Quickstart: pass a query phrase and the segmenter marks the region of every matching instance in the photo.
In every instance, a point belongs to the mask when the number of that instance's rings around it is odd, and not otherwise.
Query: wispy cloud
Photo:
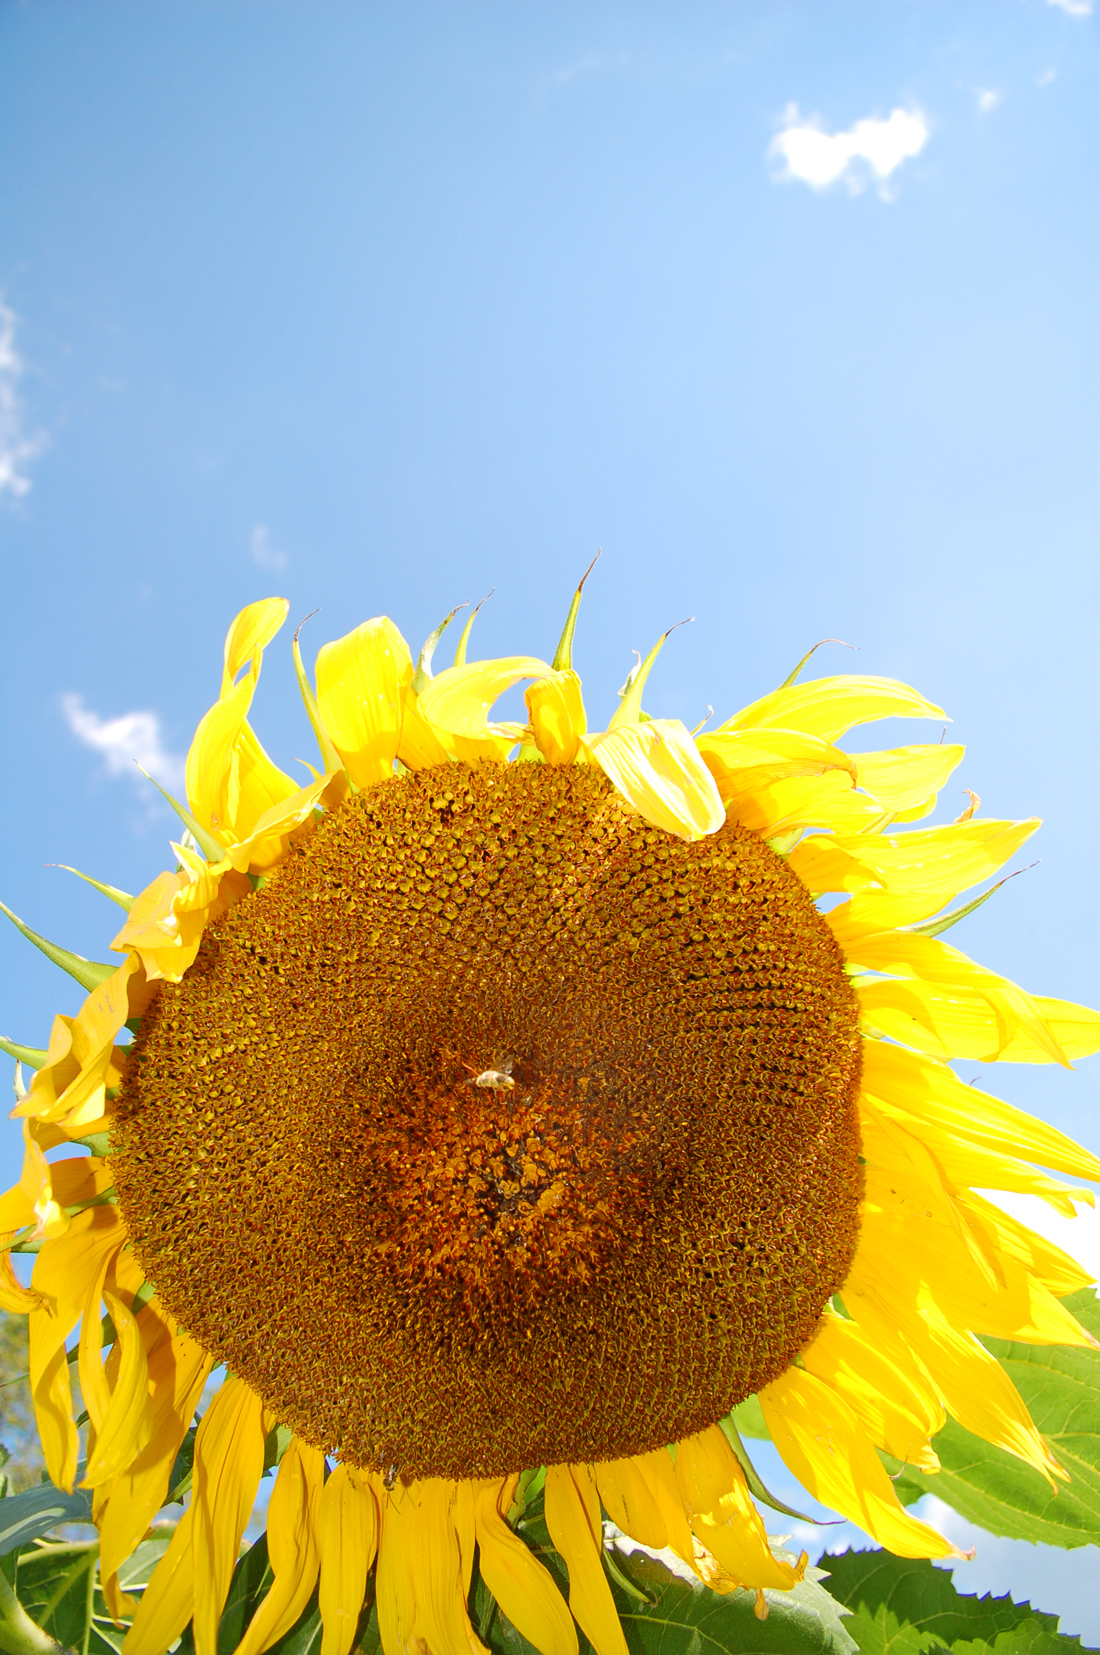
[[[879,194],[885,199],[890,199],[889,178],[905,160],[918,155],[928,141],[931,129],[920,111],[895,108],[887,118],[868,117],[854,123],[850,129],[830,134],[823,129],[818,115],[803,119],[796,104],[791,103],[784,112],[782,129],[773,140],[768,154],[781,165],[776,177],[781,181],[799,180],[820,191],[842,181],[853,195],[860,192],[871,179],[877,183]]]
[[[252,560],[260,568],[268,572],[280,572],[288,566],[289,560],[287,554],[275,547],[271,540],[270,531],[266,525],[258,524],[251,531],[249,544]]]
[[[592,72],[601,66],[601,59],[596,55],[590,52],[574,62],[556,71],[554,77],[558,82],[563,83],[573,79],[578,75]]]
[[[42,436],[30,436],[25,432],[22,406],[19,394],[19,383],[25,371],[25,364],[16,347],[17,319],[14,312],[0,298],[0,498],[6,493],[15,498],[21,498],[29,492],[32,485],[25,468],[38,455],[45,443]]]
[[[1047,0],[1048,4],[1056,6],[1072,17],[1081,18],[1091,15],[1093,8],[1093,0]]]
[[[1003,101],[1003,92],[997,89],[989,88],[978,88],[975,93],[978,111],[981,115],[992,112]]]
[[[62,712],[70,729],[80,742],[102,756],[109,776],[130,775],[142,788],[146,785],[137,767],[139,765],[170,791],[183,789],[185,759],[165,747],[159,717],[153,711],[132,711],[111,719],[103,719],[95,712],[85,707],[79,694],[69,693],[61,697]]]

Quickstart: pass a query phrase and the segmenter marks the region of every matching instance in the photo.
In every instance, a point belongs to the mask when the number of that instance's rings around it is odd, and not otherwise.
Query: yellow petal
[[[257,817],[278,800],[296,791],[295,782],[272,763],[246,720],[258,680],[261,659],[258,653],[248,674],[211,707],[198,726],[187,756],[185,783],[191,811],[201,826],[226,846],[248,835]]]
[[[641,1472],[631,1458],[593,1464],[600,1500],[609,1517],[621,1531],[645,1546],[655,1550],[663,1550],[669,1544],[665,1521],[659,1505]]]
[[[986,1000],[997,1055],[1001,1055],[1013,1039],[1025,1035],[1031,1044],[1045,1054],[1045,1060],[1069,1066],[1068,1058],[1041,1015],[1033,998],[1014,984],[977,964],[942,940],[909,933],[880,934],[855,939],[846,950],[848,960],[877,972],[904,978],[916,977],[926,984],[943,985],[954,993],[960,990]],[[971,1056],[969,1051],[949,1055]]]
[[[587,751],[608,776],[619,793],[651,824],[689,842],[717,831],[725,822],[725,810],[712,776],[683,724],[675,720],[653,720],[637,725],[624,725],[609,733],[584,738]]]
[[[227,850],[226,861],[239,872],[263,873],[277,867],[286,859],[291,845],[305,837],[316,826],[316,811],[320,808],[333,808],[341,802],[348,792],[348,776],[342,770],[319,777],[307,786],[278,801],[256,820],[249,836]],[[236,901],[240,885],[232,884],[232,899]],[[217,915],[211,912],[204,922],[209,923]]]
[[[97,1438],[94,1453],[89,1454],[85,1476],[81,1486],[91,1488],[102,1486],[127,1469],[151,1440],[154,1424],[154,1417],[149,1394],[149,1368],[136,1320],[120,1296],[107,1288],[103,1296],[117,1335],[116,1349],[120,1352],[119,1372],[105,1417],[96,1423]]]
[[[797,1569],[773,1556],[760,1514],[751,1499],[744,1472],[718,1425],[680,1440],[676,1445],[675,1476],[695,1534],[730,1578],[743,1587],[792,1589],[803,1576],[806,1558]]]
[[[89,995],[74,1020],[56,1019],[48,1057],[24,1099],[11,1111],[14,1117],[30,1117],[55,1122],[73,1134],[104,1114],[106,1086],[115,1056],[114,1039],[129,1017],[143,1013],[151,996],[140,962],[131,956]]]
[[[1039,1435],[1020,1396],[1004,1369],[970,1333],[953,1326],[926,1291],[911,1299],[900,1292],[869,1248],[862,1250],[844,1290],[844,1304],[875,1340],[887,1341],[899,1335],[932,1377],[949,1413],[968,1430],[1032,1465],[1049,1480],[1060,1469]]]
[[[729,819],[770,838],[798,829],[813,826],[844,833],[865,832],[883,825],[884,813],[880,805],[866,794],[855,790],[850,776],[845,770],[833,769],[819,776],[793,777],[758,787],[754,792],[731,801]]]
[[[236,1655],[260,1655],[296,1624],[310,1598],[318,1575],[319,1558],[315,1532],[316,1509],[323,1478],[324,1459],[319,1451],[293,1438],[280,1463],[268,1510],[267,1529],[269,1560],[275,1577],[272,1585],[258,1607],[236,1650]]]
[[[995,1233],[999,1249],[1020,1264],[1058,1299],[1094,1283],[1095,1275],[1061,1249],[973,1191],[966,1191],[960,1197],[961,1204],[966,1211],[980,1217]]]
[[[990,1150],[1010,1152],[1067,1174],[1100,1181],[1100,1160],[1046,1123],[971,1086],[965,1085],[942,1063],[878,1040],[863,1040],[863,1088],[875,1098],[902,1108],[912,1115]]]
[[[1091,1008],[1035,994],[1030,998],[1042,1020],[1069,1059],[1092,1055],[1100,1050],[1100,1013]],[[1018,1027],[1001,1054],[1003,1061],[1020,1062],[1037,1062],[1046,1060],[1037,1054],[1039,1047],[1027,1030]]]
[[[177,1452],[189,1426],[212,1365],[212,1358],[188,1336],[151,1326],[142,1333],[147,1345],[153,1426],[149,1444],[114,1482],[100,1525],[101,1568],[106,1577],[116,1572],[139,1542],[169,1493],[169,1479]],[[151,1307],[147,1307],[138,1323],[144,1322]]]
[[[194,1636],[196,1655],[216,1655],[218,1626],[245,1527],[250,1516],[262,1472],[264,1439],[263,1405],[259,1397],[237,1377],[229,1377],[216,1394],[201,1421],[195,1440],[193,1511],[194,1515],[193,1550],[195,1578]]]
[[[378,617],[363,623],[343,638],[321,647],[316,664],[318,714],[356,787],[369,787],[391,776],[400,744],[404,691],[412,682],[413,666],[406,641],[388,617]]]
[[[321,1655],[349,1655],[354,1640],[365,1592],[367,1577],[377,1549],[379,1522],[377,1502],[367,1480],[352,1468],[342,1463],[334,1469],[321,1491],[318,1514],[320,1562],[319,1604],[323,1627]]]
[[[29,1315],[30,1385],[47,1468],[55,1485],[71,1492],[76,1465],[77,1439],[73,1421],[68,1366],[65,1355],[65,1340],[89,1305],[91,1315],[99,1316],[98,1290],[105,1255],[116,1253],[127,1237],[116,1208],[99,1206],[76,1215],[67,1233],[42,1247],[35,1263],[31,1286],[40,1294],[44,1305]]]
[[[140,1601],[122,1647],[126,1655],[162,1655],[175,1644],[192,1616],[195,1591],[195,1567],[193,1555],[192,1536],[195,1509],[193,1504],[185,1510],[173,1534],[167,1550],[155,1569],[151,1580]]]
[[[581,738],[585,735],[587,727],[579,677],[573,670],[569,669],[560,672],[552,671],[531,685],[524,694],[537,748],[547,763],[560,766],[574,763],[581,753]]]
[[[485,1650],[472,1631],[466,1608],[468,1578],[459,1531],[460,1519],[472,1523],[472,1511],[461,1512],[458,1485],[446,1479],[426,1478],[407,1485],[399,1483],[384,1498],[377,1573],[376,1599],[383,1650],[403,1651],[430,1650],[432,1655],[468,1655]]]
[[[792,1368],[758,1394],[768,1431],[782,1458],[815,1499],[853,1521],[888,1550],[899,1556],[937,1558],[961,1555],[954,1546],[928,1526],[911,1517],[900,1504],[889,1477],[873,1446],[862,1432],[851,1408],[829,1385],[811,1373]]]
[[[719,728],[721,734],[728,730],[778,728],[801,731],[832,743],[854,725],[889,717],[919,717],[945,719],[943,711],[908,686],[892,680],[868,676],[840,675],[788,686],[756,701]]]
[[[269,644],[285,621],[289,608],[287,599],[269,598],[249,604],[238,614],[230,628],[225,641],[223,678],[221,693],[223,697],[231,687],[242,665]]]
[[[936,744],[932,745],[917,745],[850,755],[858,770],[859,786],[882,806],[883,810],[895,814],[923,806],[934,799],[964,756],[966,749],[962,745]]]
[[[640,1479],[660,1514],[666,1538],[664,1542],[690,1567],[696,1570],[696,1548],[681,1496],[671,1455],[665,1447],[631,1457],[629,1464]],[[634,1534],[634,1538],[641,1540],[641,1536]],[[632,1529],[623,1531],[633,1534]]]
[[[713,775],[724,803],[751,793],[758,788],[780,780],[795,777],[817,776],[834,769],[844,772],[853,786],[858,778],[856,763],[850,755],[815,736],[788,730],[753,730],[749,729],[699,735],[696,741],[699,752]]]
[[[578,1642],[572,1618],[550,1574],[504,1520],[500,1511],[501,1483],[496,1479],[480,1483],[475,1496],[475,1525],[480,1554],[480,1571],[486,1586],[508,1620],[543,1655],[576,1655]],[[514,1487],[514,1479],[508,1479],[508,1487]]]
[[[547,1468],[545,1491],[545,1519],[552,1543],[567,1565],[569,1576],[569,1605],[574,1617],[598,1655],[627,1655],[627,1644],[602,1564],[603,1536],[598,1495],[592,1469],[585,1465],[557,1465]],[[629,725],[616,734],[629,733]]]
[[[542,679],[552,674],[552,668],[536,658],[517,656],[471,663],[446,669],[433,678],[420,696],[420,711],[431,724],[454,735],[472,738],[484,736],[492,728],[488,720],[489,711],[502,694],[524,679]]]
[[[147,981],[180,981],[196,958],[205,928],[253,890],[243,871],[237,871],[227,859],[213,866],[190,854],[182,847],[176,847],[182,865],[178,872],[161,874],[135,898],[125,924],[111,944],[113,950],[129,952],[141,962]]]
[[[835,891],[861,893],[856,901],[832,912],[830,919],[841,946],[858,931],[879,931],[925,918],[958,893],[994,874],[1040,824],[1037,818],[1021,822],[975,820],[943,827],[872,835],[814,835],[801,842],[791,853],[790,866],[813,892]]]
[[[942,1427],[946,1413],[927,1387],[913,1385],[911,1376],[900,1371],[856,1323],[826,1313],[812,1342],[799,1353],[806,1370],[826,1382],[847,1402],[868,1438],[898,1458],[928,1471],[938,1470],[938,1460],[929,1445],[929,1438]]]
[[[856,984],[862,1024],[870,1034],[895,1040],[936,1058],[986,1061],[1010,1060],[1028,1062],[1053,1062],[1049,1041],[1041,1046],[1015,1012],[1015,1006],[1026,998],[1017,990],[1018,1001],[1004,992],[1016,988],[989,973],[976,985],[959,981],[938,986],[916,979],[889,979]]]

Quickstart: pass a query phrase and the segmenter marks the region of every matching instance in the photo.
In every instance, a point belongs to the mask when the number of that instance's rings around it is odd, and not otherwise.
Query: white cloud
[[[997,89],[989,88],[978,88],[975,93],[979,114],[986,114],[995,109],[1003,101],[1003,92]]]
[[[889,197],[886,181],[905,160],[919,154],[930,136],[929,124],[919,111],[895,108],[887,118],[868,117],[854,123],[849,130],[831,134],[824,131],[817,116],[802,120],[796,104],[790,104],[782,115],[783,127],[770,146],[769,155],[784,164],[777,176],[781,180],[801,180],[818,191],[843,180],[852,194],[861,192],[871,176],[878,182],[880,196]]]
[[[159,717],[151,711],[133,711],[112,719],[103,719],[95,712],[85,708],[79,695],[70,693],[61,697],[62,711],[70,729],[84,745],[101,754],[109,775],[130,775],[144,788],[145,783],[138,770],[139,765],[170,791],[182,789],[184,781],[185,759],[164,747]]]
[[[1057,69],[1050,68],[1037,78],[1036,85],[1040,88],[1044,88],[1053,83],[1057,76]]]
[[[1048,4],[1056,6],[1072,17],[1081,18],[1091,15],[1093,8],[1092,0],[1047,0]]]
[[[285,569],[289,562],[288,556],[272,544],[269,528],[262,524],[256,524],[250,533],[250,550],[253,562],[260,568],[268,572],[279,572]]]
[[[25,364],[15,345],[16,317],[13,311],[0,299],[0,498],[7,492],[16,499],[25,496],[32,486],[25,468],[41,451],[43,440],[41,436],[28,437],[23,430],[23,411],[19,396],[19,383],[25,371]]]

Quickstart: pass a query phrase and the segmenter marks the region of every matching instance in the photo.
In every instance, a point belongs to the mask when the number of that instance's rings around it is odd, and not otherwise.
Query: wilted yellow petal
[[[718,1425],[677,1442],[675,1468],[677,1483],[695,1535],[717,1560],[723,1571],[741,1586],[791,1590],[804,1575],[805,1553],[798,1569],[773,1556],[763,1522],[751,1498],[744,1473]]]
[[[401,740],[404,693],[414,674],[407,643],[395,625],[385,616],[366,621],[348,635],[321,648],[316,665],[318,713],[353,782],[359,787],[371,786],[391,776]]]
[[[636,725],[623,725],[613,731],[584,738],[590,757],[603,769],[616,788],[647,821],[684,840],[694,841],[718,830],[725,822],[725,810],[712,776],[684,725],[677,720],[652,720]]]

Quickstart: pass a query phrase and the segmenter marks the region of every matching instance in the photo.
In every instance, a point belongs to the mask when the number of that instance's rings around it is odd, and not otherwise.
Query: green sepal
[[[288,1428],[280,1424],[275,1424],[265,1437],[263,1468],[263,1475],[278,1467],[293,1438],[293,1432]]]
[[[782,1514],[800,1521],[827,1526],[836,1520],[824,1521],[800,1512],[780,1500],[767,1489],[755,1468],[742,1442],[731,1413],[718,1421],[721,1430],[742,1468],[750,1491],[754,1498]]]
[[[507,1521],[514,1525],[524,1514],[542,1492],[546,1478],[546,1467],[536,1467],[525,1470],[520,1474],[512,1503],[507,1514]]]
[[[317,740],[321,757],[326,773],[343,769],[342,762],[321,720],[314,691],[304,667],[299,641],[299,634],[305,623],[312,616],[306,616],[294,634],[292,649],[299,690],[310,722]]]
[[[648,675],[660,652],[672,631],[694,619],[690,617],[666,631],[641,663],[632,671],[620,693],[620,705],[608,723],[608,732],[627,725],[635,725],[645,720],[641,707],[641,698]]]
[[[563,631],[551,664],[555,671],[563,671],[571,669],[572,662],[571,657],[573,636],[579,611],[584,584],[602,553],[600,548],[579,583],[573,598]]]
[[[93,1156],[106,1157],[109,1153],[109,1133],[101,1132],[75,1138],[71,1141],[87,1147]]]
[[[1039,864],[1033,863],[1028,868],[1017,870],[999,881],[986,892],[967,904],[947,914],[917,925],[907,926],[901,934],[910,934],[931,937],[936,937],[978,909],[1004,885],[1012,878]]]
[[[48,941],[21,921],[7,906],[0,902],[0,908],[9,918],[23,935],[44,953],[51,961],[69,974],[89,993],[99,986],[117,970],[119,966],[92,961]]]
[[[54,864],[64,871],[69,871],[128,912],[134,901],[134,897],[117,888],[97,880],[68,865],[62,864]]]
[[[45,1063],[47,1056],[46,1050],[22,1045],[0,1035],[0,1049],[18,1062],[36,1070],[40,1069]]]
[[[420,696],[432,679],[431,664],[435,649],[445,630],[459,610],[468,606],[468,601],[455,606],[430,635],[421,649],[411,686],[416,695]]]
[[[782,690],[790,687],[796,682],[802,670],[816,651],[826,643],[834,643],[853,650],[858,650],[858,646],[853,646],[840,639],[829,638],[818,642],[804,655],[793,670],[777,689]]]
[[[146,771],[139,765],[139,769],[172,807],[180,819],[193,836],[197,846],[209,863],[216,865],[226,859],[226,849],[215,837],[202,827],[192,813],[182,804],[171,795]]]
[[[457,647],[453,664],[457,667],[466,664],[466,656],[469,637],[475,619],[481,608],[495,592],[495,587],[481,601],[472,612],[463,630]]]

